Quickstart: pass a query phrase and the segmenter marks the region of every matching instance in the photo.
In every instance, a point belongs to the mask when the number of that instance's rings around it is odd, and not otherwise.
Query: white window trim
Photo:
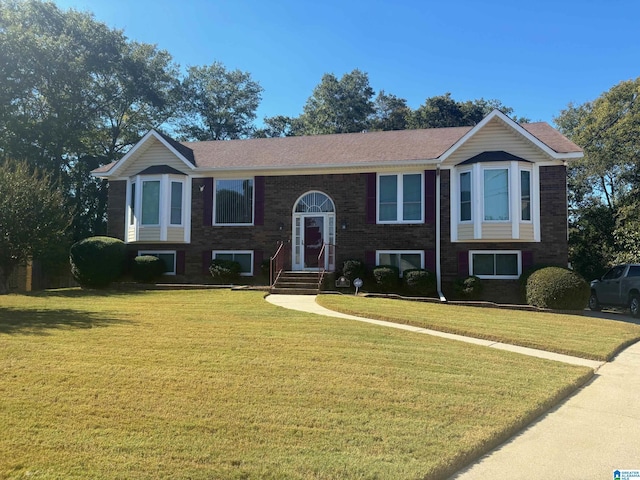
[[[216,254],[249,254],[251,259],[250,262],[251,267],[250,272],[243,272],[239,274],[242,276],[254,276],[254,250],[213,250],[211,258],[213,261],[216,257]]]
[[[473,172],[471,168],[465,168],[467,169],[462,169],[457,172],[457,181],[455,182],[457,186],[456,202],[458,223],[463,225],[470,224],[474,223],[474,189],[474,177]],[[471,200],[470,204],[471,210],[471,216],[470,220],[461,220],[460,217],[462,212],[461,205],[461,192],[462,194],[460,178],[463,173],[469,173],[470,177],[470,188]]]
[[[425,261],[424,254],[424,250],[376,250],[376,265],[380,265],[380,256],[383,254],[398,254],[400,255],[405,254],[409,254],[413,255],[420,254],[420,267],[418,268],[424,269]],[[400,278],[404,277],[403,276],[403,271],[400,271]]]
[[[255,192],[255,177],[231,178],[214,178],[213,183],[213,195],[212,226],[240,226],[247,227],[255,225],[255,201],[256,197]],[[218,223],[216,217],[217,181],[244,181],[246,180],[252,180],[252,218],[250,223]]]
[[[511,178],[513,170],[509,165],[503,165],[480,166],[482,172],[480,180],[481,196],[481,202],[482,214],[481,218],[483,223],[500,224],[512,223],[513,198],[512,191],[514,191],[511,184],[513,179]],[[507,174],[507,201],[508,213],[507,211],[508,218],[504,220],[487,220],[485,216],[485,208],[486,204],[485,199],[485,172],[494,170],[492,171],[501,170],[506,170]]]
[[[424,171],[418,172],[392,172],[378,173],[376,177],[376,220],[378,224],[419,224],[424,223],[425,213],[425,188]],[[404,183],[402,179],[405,175],[420,175],[420,181],[421,191],[420,195],[421,207],[421,214],[420,219],[414,220],[403,220],[404,213],[403,190]],[[397,194],[396,203],[397,207],[396,212],[396,220],[380,220],[380,176],[396,176],[397,190]]]
[[[458,226],[473,224],[473,240],[482,240],[483,224],[512,224],[511,240],[520,241],[520,224],[533,225],[533,242],[541,242],[539,164],[513,161],[510,162],[477,162],[470,167],[466,165],[450,169],[450,216],[452,220],[450,224],[451,242],[466,241],[458,239]],[[510,220],[484,220],[484,171],[490,169],[507,169],[509,181],[509,210]],[[471,171],[472,221],[460,221],[460,174]],[[521,192],[520,171],[530,171],[530,190],[531,221],[521,220]],[[505,238],[499,241],[509,240]]]
[[[163,174],[159,175],[137,175],[127,179],[126,196],[125,233],[133,226],[135,233],[135,242],[139,239],[141,229],[160,228],[160,241],[168,241],[168,228],[179,228],[184,229],[184,243],[190,243],[191,217],[190,207],[191,203],[191,185],[190,178],[182,175]],[[143,181],[160,181],[159,224],[141,224]],[[182,211],[180,224],[171,224],[171,182],[177,182],[182,184]],[[135,212],[131,211],[131,184],[135,184]]]
[[[138,256],[149,255],[155,256],[161,254],[173,254],[173,271],[169,272],[164,272],[163,275],[171,276],[175,276],[177,271],[177,250],[138,250]]]
[[[528,168],[520,166],[518,170],[518,204],[519,220],[521,223],[530,224],[534,221],[533,199],[534,195],[533,190],[533,175],[532,168]],[[522,218],[522,193],[521,172],[525,172],[525,171],[529,173],[529,193],[530,197],[529,201],[530,209],[530,220],[526,220]]]
[[[512,280],[519,279],[522,273],[522,252],[519,250],[470,250],[468,254],[469,256],[469,276],[473,275],[473,254],[517,254],[517,263],[518,271],[517,275],[474,275],[479,278],[483,279],[508,280]]]

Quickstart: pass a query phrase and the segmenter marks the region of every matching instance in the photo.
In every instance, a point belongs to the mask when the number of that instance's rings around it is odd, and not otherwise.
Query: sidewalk
[[[613,470],[640,470],[640,343],[630,346],[609,363],[596,362],[563,355],[439,332],[421,328],[364,318],[334,312],[317,305],[315,296],[271,295],[266,298],[270,303],[286,308],[380,325],[472,343],[594,368],[597,373],[593,379],[568,399],[517,435],[451,478],[451,480],[479,480],[504,478],[526,480],[549,478],[565,478],[571,480],[588,480],[613,479]]]

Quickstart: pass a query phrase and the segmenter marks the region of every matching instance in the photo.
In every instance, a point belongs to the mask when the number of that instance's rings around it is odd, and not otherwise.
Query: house
[[[291,270],[318,270],[318,255],[323,243],[331,246],[323,266],[329,270],[339,269],[345,259],[362,259],[367,265],[394,264],[401,269],[424,267],[437,273],[439,289],[447,295],[454,280],[474,274],[484,279],[487,299],[513,299],[521,272],[534,264],[568,265],[566,162],[582,157],[582,150],[546,123],[518,124],[496,109],[474,127],[465,127],[207,142],[178,142],[152,129],[121,160],[95,170],[92,175],[109,180],[108,234],[124,240],[135,254],[155,254],[166,260],[169,274],[184,282],[203,281],[212,257],[238,260],[245,275],[258,275],[262,262],[274,254],[279,242],[292,242],[288,260]]]

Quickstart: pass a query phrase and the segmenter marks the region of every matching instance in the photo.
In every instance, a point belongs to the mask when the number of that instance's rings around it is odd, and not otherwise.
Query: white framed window
[[[212,260],[216,259],[234,261],[239,263],[241,268],[241,276],[253,276],[254,251],[248,250],[216,250],[212,252]]]
[[[509,168],[485,168],[483,171],[483,197],[484,221],[510,221],[509,202]]]
[[[176,251],[152,250],[138,250],[138,256],[146,255],[153,256],[160,258],[163,262],[165,266],[165,270],[164,275],[176,275]]]
[[[472,221],[472,175],[471,171],[462,171],[459,176],[459,183],[460,187],[459,191],[460,195],[459,202],[460,222],[468,222]]]
[[[520,176],[520,221],[527,222],[532,222],[531,207],[531,170],[520,169]]]
[[[129,225],[138,224],[143,227],[155,227],[164,225],[177,226],[183,226],[185,199],[185,179],[177,176],[169,175],[152,176],[140,175],[130,181],[129,204]]]
[[[253,225],[254,221],[254,178],[246,178],[244,179],[215,179],[214,207],[214,217],[213,221],[214,225]]]
[[[513,250],[509,251],[499,250],[494,251],[486,250],[471,250],[469,253],[469,274],[484,279],[518,279],[522,272],[522,258],[521,251]]]
[[[378,250],[376,253],[376,265],[389,265],[397,267],[400,273],[400,277],[402,277],[405,270],[414,269],[420,269],[424,268],[424,251],[416,250]]]
[[[402,174],[379,174],[377,178],[377,216],[378,223],[422,223],[424,220],[424,182],[423,173],[404,173]]]

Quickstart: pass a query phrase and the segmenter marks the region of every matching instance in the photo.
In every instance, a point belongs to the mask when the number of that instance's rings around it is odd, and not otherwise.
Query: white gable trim
[[[104,177],[115,177],[118,171],[122,170],[123,166],[129,163],[139,149],[153,137],[159,141],[162,144],[191,170],[195,170],[195,166],[181,154],[155,130],[151,130],[123,156],[111,170],[100,175]]]
[[[580,152],[558,153],[546,144],[530,133],[516,122],[500,111],[495,109],[462,137],[444,153],[440,157],[440,162],[444,162],[448,158],[493,119],[497,117],[507,126],[511,128],[516,132],[524,137],[551,157],[555,159],[562,160],[574,158],[580,158],[584,155]]]

